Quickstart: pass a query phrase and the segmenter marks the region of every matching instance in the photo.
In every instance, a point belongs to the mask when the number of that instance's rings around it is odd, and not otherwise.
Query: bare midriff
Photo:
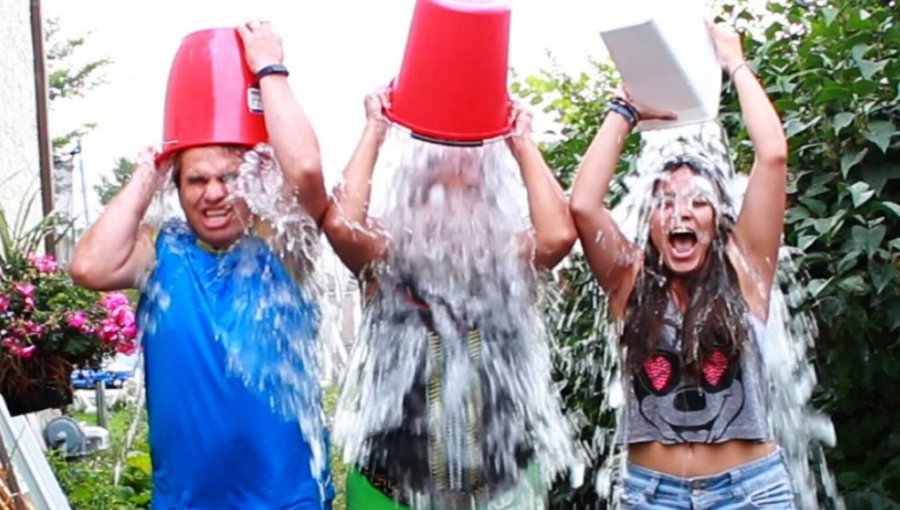
[[[665,444],[657,442],[636,443],[629,445],[628,454],[630,462],[649,469],[684,478],[691,478],[718,474],[766,456],[776,450],[776,443],[741,440],[731,440],[715,444],[697,443]]]

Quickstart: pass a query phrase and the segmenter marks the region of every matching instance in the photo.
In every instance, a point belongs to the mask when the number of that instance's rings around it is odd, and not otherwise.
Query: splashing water
[[[779,269],[770,296],[768,323],[760,347],[765,370],[769,422],[777,442],[782,447],[799,508],[808,509],[822,508],[823,501],[835,508],[843,508],[833,477],[825,464],[822,446],[835,444],[835,435],[830,419],[810,406],[809,401],[816,383],[815,371],[808,359],[816,334],[815,320],[808,314],[797,310],[804,297],[790,249],[783,247],[779,255]],[[661,172],[666,162],[686,157],[716,171],[718,179],[725,184],[727,196],[715,206],[718,214],[734,215],[740,209],[747,182],[746,175],[735,174],[724,131],[718,123],[711,122],[680,128],[643,133],[641,150],[633,168],[620,184],[626,193],[611,212],[626,237],[636,244],[641,252],[648,241],[649,216],[657,198],[652,195],[655,183],[664,177]],[[595,282],[583,286],[580,299],[592,301],[592,306],[575,308],[569,316],[561,317],[558,327],[567,328],[579,320],[585,308],[594,313],[592,341],[600,344],[589,359],[561,359],[564,371],[570,374],[589,373],[585,370],[600,370],[603,396],[601,407],[604,412],[614,412],[616,423],[624,423],[626,385],[621,364],[623,353],[619,346],[621,326],[608,320],[608,303]],[[626,460],[623,449],[619,447],[627,430],[597,427],[589,446],[591,455],[602,460],[594,480],[595,489],[601,498],[616,500],[616,481],[625,468]]]
[[[480,147],[449,147],[417,141],[397,127],[390,127],[373,174],[382,181],[388,171],[394,175],[380,211],[370,213],[379,218],[388,244],[388,257],[373,267],[376,287],[365,308],[360,336],[354,349],[335,421],[334,440],[343,447],[345,461],[388,475],[411,505],[425,509],[436,503],[445,508],[468,508],[500,494],[524,479],[527,466],[539,471],[540,480],[514,496],[513,508],[544,508],[543,485],[578,459],[570,425],[562,415],[557,392],[550,380],[550,343],[540,309],[541,291],[538,276],[522,252],[520,237],[528,229],[527,212],[517,199],[523,188],[517,165],[504,144],[492,142]]]
[[[323,473],[328,462],[325,421],[319,384],[330,375],[323,372],[323,359],[334,352],[329,346],[340,343],[330,328],[337,321],[331,320],[333,307],[327,305],[323,276],[314,269],[321,247],[317,226],[301,206],[284,191],[283,176],[271,147],[265,143],[245,152],[235,180],[229,184],[230,200],[244,200],[254,215],[254,225],[245,226],[245,236],[228,249],[228,257],[221,257],[212,280],[233,281],[248,291],[233,301],[226,317],[253,317],[251,331],[241,328],[231,331],[229,322],[215,325],[215,338],[226,349],[229,371],[242,379],[246,387],[267,397],[272,408],[286,418],[298,420],[303,436],[311,450],[311,473],[318,478]],[[143,299],[149,302],[140,321],[147,332],[153,332],[171,304],[172,296],[157,283],[146,277],[142,286]],[[171,178],[156,195],[144,222],[158,230],[169,220],[184,217],[177,203],[177,190]],[[318,479],[320,490],[323,496],[330,481]],[[258,282],[258,285],[241,285],[241,280]],[[290,277],[278,277],[286,270]],[[170,250],[179,250],[173,242]]]

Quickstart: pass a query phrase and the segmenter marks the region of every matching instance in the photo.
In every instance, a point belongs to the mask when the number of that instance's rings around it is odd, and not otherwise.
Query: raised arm
[[[720,62],[733,81],[736,88],[743,116],[754,150],[754,161],[743,204],[736,226],[735,237],[738,245],[760,284],[764,285],[763,294],[767,296],[773,280],[783,228],[786,199],[787,143],[780,119],[764,90],[750,67],[745,62],[739,36],[733,30],[709,23],[708,27],[713,38]]]
[[[616,301],[617,293],[622,290],[629,290],[641,261],[636,246],[623,235],[604,202],[611,181],[627,138],[633,127],[634,118],[610,109],[579,166],[571,195],[571,211],[588,263],[602,288]],[[653,110],[638,105],[630,104],[643,119],[674,119],[674,113]]]
[[[77,243],[69,268],[72,278],[78,285],[95,290],[114,290],[137,287],[140,279],[151,269],[155,256],[151,232],[140,223],[155,193],[165,180],[168,173],[157,169],[153,162],[153,155],[149,152],[142,157],[128,182],[106,207],[100,217],[94,222]]]
[[[531,137],[531,113],[524,110],[520,103],[514,103],[511,114],[514,128],[511,136],[507,138],[508,145],[519,166],[527,190],[529,213],[533,228],[524,239],[525,250],[529,257],[533,255],[535,267],[552,270],[569,252],[577,236],[569,211],[566,197],[561,187],[547,165],[539,149]]]
[[[317,224],[321,225],[328,203],[322,172],[320,153],[317,138],[310,122],[295,97],[285,76],[281,74],[269,74],[259,79],[266,126],[276,157],[283,171],[287,190],[295,194],[300,203]],[[268,23],[255,21],[237,27],[244,44],[247,64],[254,74],[265,67],[283,62],[283,50],[281,37],[272,31]]]
[[[622,233],[610,213],[604,201],[627,137],[632,128],[631,122],[618,113],[610,112],[606,116],[579,166],[572,189],[570,203],[571,213],[589,265],[602,288],[611,295],[621,286],[637,258],[637,250]]]
[[[387,91],[382,91],[366,96],[365,103],[367,122],[360,140],[344,171],[342,184],[336,188],[325,218],[324,231],[341,261],[357,276],[372,262],[384,256],[385,240],[377,224],[368,215],[371,190],[371,180],[380,147],[384,140],[387,128],[387,122],[383,115],[383,109],[389,104]]]

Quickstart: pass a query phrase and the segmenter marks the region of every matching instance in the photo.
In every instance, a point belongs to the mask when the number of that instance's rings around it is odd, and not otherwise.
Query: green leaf
[[[844,153],[841,158],[841,173],[844,178],[846,178],[850,170],[854,166],[861,162],[865,157],[869,149],[863,149],[859,151],[849,151]]]
[[[853,294],[864,294],[867,290],[867,286],[863,277],[859,275],[854,275],[843,279],[838,283],[838,287]]]
[[[787,120],[784,125],[785,133],[788,138],[790,138],[806,130],[810,127],[816,124],[821,120],[821,116],[818,116],[813,119],[806,122],[803,122],[797,117]]]
[[[876,74],[883,71],[888,62],[889,61],[885,60],[874,62],[867,60],[859,60],[857,64],[863,77],[867,80],[871,79]]]
[[[891,122],[885,121],[875,121],[870,123],[863,133],[866,139],[868,139],[881,149],[882,152],[887,152],[891,137],[897,132]]]
[[[896,251],[900,252],[900,238],[898,238],[891,240],[888,244],[888,248],[894,251]]]
[[[821,8],[821,12],[824,18],[826,26],[830,26],[835,19],[839,11],[834,8],[825,6]]]
[[[870,45],[859,44],[852,48],[851,53],[853,60],[857,62],[861,61],[867,52],[874,47]]]
[[[866,182],[859,181],[850,186],[848,190],[851,196],[854,208],[858,208],[874,196],[874,192]]]
[[[819,238],[817,236],[809,235],[801,235],[798,239],[797,246],[800,250],[805,251]]]
[[[846,127],[854,120],[855,114],[847,112],[843,112],[834,116],[833,121],[835,134],[837,135],[842,129]]]
[[[897,204],[892,202],[884,201],[886,202],[881,202],[882,207],[883,206],[887,209],[892,212],[899,218],[900,218],[900,205]]]
[[[880,246],[886,234],[886,226],[880,225],[872,228],[867,228],[860,226],[854,226],[851,230],[851,237],[855,246],[865,251],[870,257],[873,256]]]
[[[881,294],[888,285],[893,281],[897,274],[897,271],[891,264],[872,264],[869,269],[870,276],[874,285],[877,294]]]
[[[865,294],[869,287],[866,285],[866,281],[861,275],[853,275],[843,279],[838,282],[838,287],[852,294]]]
[[[829,284],[831,284],[835,277],[833,277],[826,279],[814,279],[809,282],[806,288],[811,297],[815,299]]]
[[[876,195],[880,196],[885,185],[888,180],[900,178],[900,164],[890,163],[882,163],[874,166],[867,166],[860,172],[862,180],[868,183],[876,191]]]
[[[835,265],[835,274],[839,275],[843,274],[855,266],[859,257],[862,253],[862,251],[858,249],[854,249],[844,255]]]
[[[823,87],[816,97],[816,102],[826,102],[838,99],[842,100],[850,98],[852,95],[852,91],[846,87],[831,83]]]

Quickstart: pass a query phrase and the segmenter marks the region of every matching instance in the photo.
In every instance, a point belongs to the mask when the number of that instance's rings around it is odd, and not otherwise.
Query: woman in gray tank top
[[[639,119],[668,119],[674,115],[633,104],[626,98],[615,99],[581,164],[571,196],[571,210],[591,269],[609,298],[612,318],[619,323],[626,376],[626,409],[619,425],[619,438],[628,449],[628,466],[616,497],[624,508],[794,508],[791,486],[781,455],[767,424],[764,374],[757,345],[765,333],[770,289],[774,278],[785,207],[787,144],[779,117],[744,58],[739,36],[728,28],[709,26],[719,60],[736,88],[755,157],[742,209],[735,218],[720,174],[704,154],[675,156],[663,165],[654,184],[647,237],[636,243],[625,237],[603,202],[629,132]]]

